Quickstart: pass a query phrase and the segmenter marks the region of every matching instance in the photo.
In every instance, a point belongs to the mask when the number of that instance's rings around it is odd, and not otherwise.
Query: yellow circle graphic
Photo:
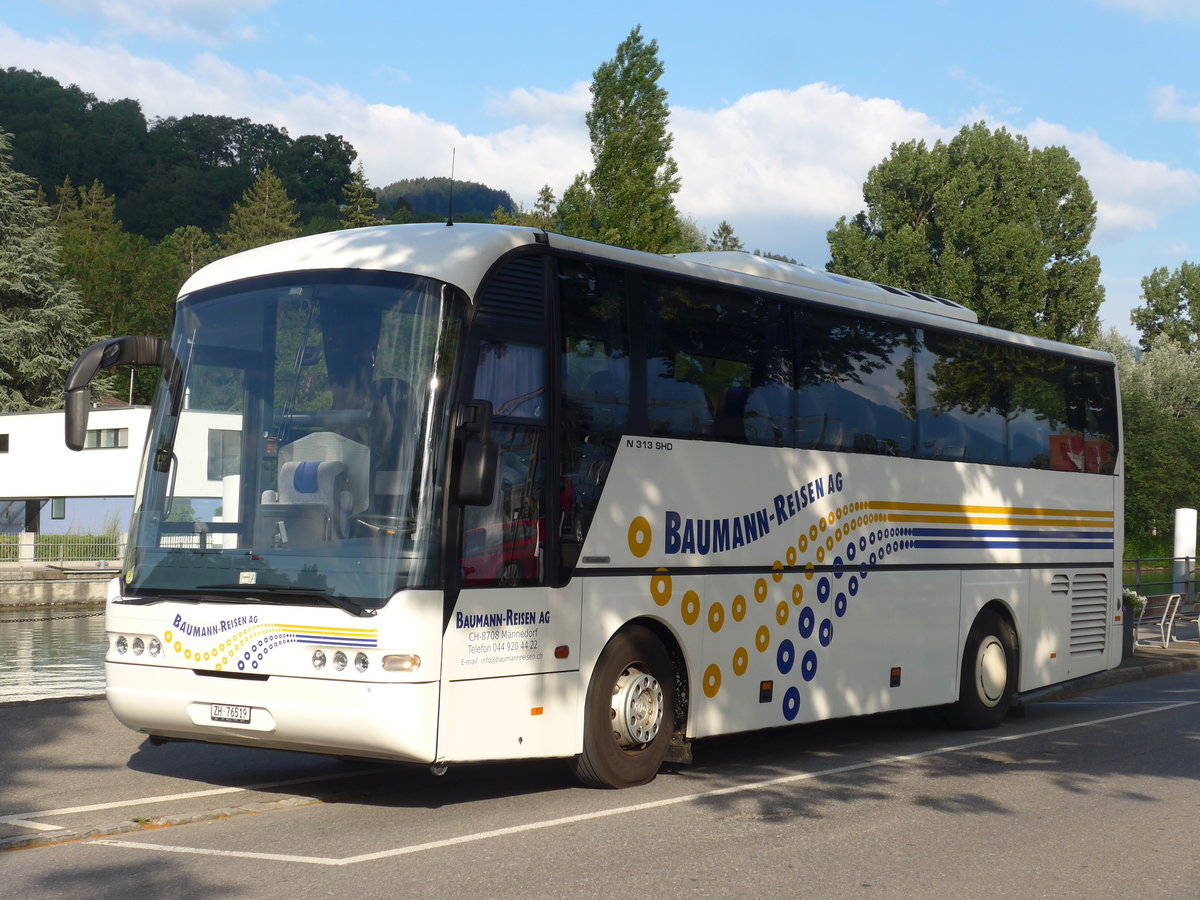
[[[748,665],[748,654],[745,648],[739,646],[733,654],[732,663],[732,667],[735,674],[740,677],[745,673]]]
[[[646,518],[642,516],[636,516],[630,524],[628,534],[629,547],[634,556],[642,559],[650,550],[652,535],[650,525]]]
[[[784,567],[782,561],[776,560],[772,566],[772,578],[777,584],[782,580]]]
[[[800,552],[806,552],[808,547],[809,538],[805,535],[801,535],[797,543]]]
[[[818,527],[815,525],[811,526],[808,533],[809,539],[815,541],[818,537]]]
[[[835,513],[832,511],[827,515],[827,520],[829,525],[833,525],[835,523],[836,519]]]
[[[651,595],[658,606],[666,606],[670,601],[672,593],[672,582],[670,576],[666,574],[657,574],[651,578],[650,589]],[[658,573],[665,573],[666,569],[658,569]]]
[[[177,641],[174,645],[174,651],[177,653],[182,652],[183,646],[182,648],[182,643]]]
[[[689,590],[683,596],[681,607],[681,614],[684,622],[688,625],[694,625],[698,619],[699,615],[700,603],[699,598],[696,592]]]
[[[784,601],[780,601],[777,606],[776,611],[776,619],[779,625],[786,625],[789,615],[789,609],[787,603]]]
[[[741,595],[737,595],[732,602],[732,616],[735,621],[741,622],[745,616],[747,605],[745,598]]]
[[[811,580],[814,576],[814,564],[810,561],[805,564],[805,576],[806,580]]]
[[[824,518],[820,518],[818,522],[819,531],[823,533],[827,528],[827,524]]]
[[[793,546],[789,546],[786,555],[787,565],[791,567],[795,566],[797,561],[797,549]]]
[[[816,558],[818,563],[824,562],[825,552],[824,547],[817,547],[816,552]]]
[[[766,651],[770,643],[770,633],[768,627],[764,625],[757,630],[755,638],[755,644],[756,648],[760,653]]]
[[[826,539],[825,548],[828,551],[832,551],[834,546],[834,538],[831,536]]]
[[[722,605],[718,602],[714,602],[710,607],[708,614],[708,626],[713,633],[719,632],[723,626],[724,622],[724,610]]]
[[[839,526],[835,531],[835,537],[836,541],[840,542],[843,538],[843,529]]]
[[[803,601],[803,590],[802,585],[798,584],[793,586],[792,593],[792,603],[799,606]]]
[[[703,688],[705,695],[711,699],[715,697],[720,690],[721,682],[721,669],[715,664],[710,664],[705,671],[703,683]]]
[[[164,642],[170,644],[173,640],[173,632],[169,630],[164,633]]]

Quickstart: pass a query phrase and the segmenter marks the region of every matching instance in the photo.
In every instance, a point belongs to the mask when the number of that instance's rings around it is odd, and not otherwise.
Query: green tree
[[[340,228],[347,229],[369,226],[379,224],[376,215],[378,204],[373,193],[366,182],[364,169],[361,162],[343,189],[344,204],[339,219]]]
[[[235,253],[294,237],[299,234],[298,217],[293,204],[282,183],[268,165],[231,211],[227,230],[219,235],[220,244],[227,253]]]
[[[600,65],[593,74],[591,110],[585,115],[591,141],[593,167],[590,173],[580,173],[564,193],[558,214],[566,233],[647,252],[664,253],[683,249],[682,229],[673,198],[680,188],[676,162],[669,154],[674,139],[668,130],[667,92],[658,83],[663,71],[656,41],[644,42],[639,25],[618,47],[614,58]]]
[[[154,246],[143,237],[126,233],[115,217],[115,200],[98,181],[77,190],[68,178],[56,190],[58,199],[53,211],[61,242],[61,256],[65,273],[77,285],[99,331],[105,334],[148,334],[165,336],[170,324],[174,296],[179,286],[179,274],[168,251]]]
[[[1157,334],[1139,360],[1128,342],[1112,329],[1092,343],[1097,348],[1113,354],[1117,361],[1121,390],[1125,475],[1125,523],[1126,557],[1163,557],[1171,554],[1170,536],[1175,508],[1200,506],[1200,416],[1195,413],[1195,404],[1200,398],[1200,356],[1165,334]]]
[[[709,249],[720,251],[744,251],[744,246],[742,242],[735,234],[732,225],[723,219],[709,239],[708,243]]]
[[[219,257],[219,250],[210,236],[197,226],[191,225],[178,228],[164,239],[163,244],[178,262],[184,280],[201,268]]]
[[[1184,261],[1178,269],[1171,271],[1164,267],[1155,268],[1150,275],[1141,280],[1142,298],[1146,303],[1132,311],[1131,320],[1141,334],[1140,345],[1147,350],[1157,334],[1163,333],[1192,350],[1200,349],[1200,265]]]
[[[57,231],[51,223],[49,210],[38,202],[33,179],[11,167],[11,135],[0,131],[0,412],[60,406],[65,375],[79,354],[95,338],[88,320],[87,313],[76,287],[63,276]]]
[[[1078,342],[1095,335],[1104,292],[1099,283],[1100,262],[1087,248],[1096,222],[1096,203],[1077,163],[1062,146],[1031,150],[1026,139],[1001,128],[992,133],[983,122],[964,128],[947,143],[939,141],[930,149],[922,140],[893,145],[890,156],[871,170],[863,189],[866,210],[849,219],[842,217],[828,233],[831,254],[830,271],[933,293],[963,303],[975,311],[982,323],[1045,337]]]
[[[797,264],[797,259],[786,255],[772,252],[755,249],[754,255],[766,259],[776,260],[793,264]]]
[[[491,221],[495,224],[516,225],[537,228],[547,231],[559,231],[560,227],[557,219],[556,202],[554,192],[548,184],[541,188],[532,209],[528,210],[518,206],[516,212],[512,212],[502,204],[496,207],[491,216]]]

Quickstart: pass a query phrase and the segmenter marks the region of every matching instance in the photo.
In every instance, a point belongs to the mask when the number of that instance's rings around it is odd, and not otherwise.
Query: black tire
[[[654,779],[669,747],[674,729],[675,682],[670,657],[657,637],[646,627],[632,626],[614,636],[601,653],[588,687],[584,717],[583,753],[575,759],[575,775],[583,784],[594,787],[621,788],[644,784]]]
[[[1016,690],[1019,670],[1016,635],[1011,625],[994,611],[986,610],[979,614],[972,626],[965,645],[961,673],[959,700],[950,709],[950,720],[959,727],[972,729],[992,728],[1000,724],[1006,717]]]

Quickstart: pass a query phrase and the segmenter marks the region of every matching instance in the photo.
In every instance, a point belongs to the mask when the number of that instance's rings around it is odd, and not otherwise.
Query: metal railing
[[[1179,557],[1177,558],[1154,558],[1128,559],[1124,560],[1122,586],[1126,588],[1132,588],[1140,594],[1147,596],[1174,593],[1180,593],[1186,596],[1194,596],[1197,589],[1196,567],[1198,561],[1196,557]]]

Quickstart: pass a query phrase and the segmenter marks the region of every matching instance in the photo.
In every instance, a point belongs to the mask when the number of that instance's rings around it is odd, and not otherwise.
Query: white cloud
[[[1160,119],[1169,120],[1200,122],[1200,104],[1193,106],[1188,106],[1181,100],[1178,90],[1173,86],[1159,87],[1155,92],[1155,116]]]
[[[172,41],[197,41],[207,44],[223,43],[233,39],[252,40],[255,35],[252,27],[240,23],[244,16],[261,11],[273,4],[276,0],[46,0],[47,4],[57,9],[65,15],[99,19],[114,32],[143,34],[157,40]]]
[[[1041,146],[1063,145],[1080,164],[1083,176],[1087,179],[1097,202],[1097,238],[1116,239],[1136,232],[1154,229],[1171,213],[1200,203],[1200,173],[1189,170],[1173,168],[1162,162],[1135,159],[1118,151],[1091,132],[1073,132],[1063,126],[1038,119],[1021,130],[1033,144]]]

